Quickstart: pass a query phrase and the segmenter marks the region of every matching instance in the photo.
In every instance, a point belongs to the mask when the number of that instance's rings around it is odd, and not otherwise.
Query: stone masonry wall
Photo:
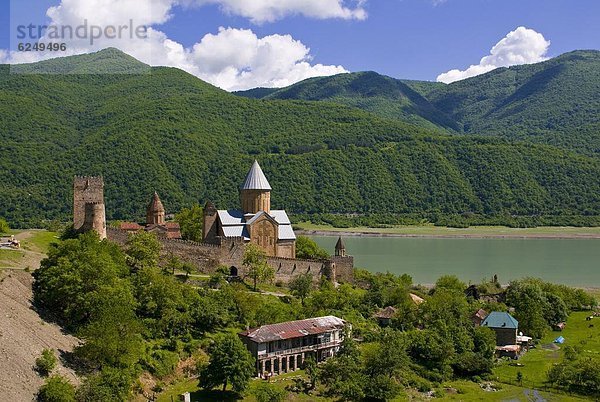
[[[159,238],[162,247],[161,258],[164,262],[172,255],[176,256],[183,261],[191,263],[202,273],[211,274],[221,265],[229,267],[236,267],[242,277],[245,273],[245,268],[242,264],[245,245],[243,238],[225,239],[221,240],[219,245],[197,243],[189,241]],[[268,257],[267,262],[275,271],[275,280],[287,283],[297,275],[307,273],[311,274],[315,283],[319,282],[322,275],[331,279],[332,268],[335,264],[336,281],[348,282],[352,279],[353,257],[334,257],[329,261],[321,261],[292,259],[276,257]],[[107,228],[109,240],[121,245],[126,243],[128,236],[128,232],[113,228]]]

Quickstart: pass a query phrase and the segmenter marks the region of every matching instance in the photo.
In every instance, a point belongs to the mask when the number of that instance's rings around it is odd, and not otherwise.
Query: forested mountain
[[[106,183],[107,215],[112,219],[134,219],[142,217],[152,191],[158,191],[170,213],[184,206],[210,199],[223,209],[238,206],[238,188],[253,159],[258,158],[273,187],[273,206],[299,213],[328,212],[452,213],[475,212],[489,214],[543,215],[600,214],[600,160],[545,145],[512,143],[502,139],[442,135],[429,130],[334,103],[247,99],[222,91],[182,71],[171,68],[152,68],[149,74],[93,74],[99,72],[147,69],[122,53],[111,49],[89,56],[77,56],[22,68],[31,70],[72,72],[77,74],[9,74],[9,66],[0,66],[0,214],[15,224],[38,224],[41,219],[69,218],[73,175],[103,175]]]
[[[502,137],[555,145],[598,157],[600,150],[600,51],[574,51],[537,64],[500,68],[486,74],[456,82],[448,85],[430,82],[399,80],[370,73],[357,73],[310,79],[280,90],[261,93],[253,90],[239,95],[277,99],[327,100],[357,107],[384,116],[412,122],[425,126],[423,119],[443,129],[460,133]]]
[[[441,128],[451,130],[461,130],[458,124],[437,109],[417,91],[402,81],[378,74],[374,72],[360,72],[351,74],[342,74],[329,77],[321,77],[311,78],[285,88],[277,90],[265,88],[259,88],[240,92],[236,94],[252,98],[319,101],[330,101],[366,110],[387,118],[395,118],[427,128]]]

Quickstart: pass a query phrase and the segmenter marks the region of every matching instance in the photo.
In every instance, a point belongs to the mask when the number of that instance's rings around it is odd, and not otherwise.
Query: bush
[[[179,356],[177,353],[165,350],[156,350],[151,353],[149,357],[145,363],[148,368],[150,372],[159,378],[163,378],[173,373],[179,361]]]
[[[6,220],[0,218],[0,234],[5,234],[9,232],[10,228]]]
[[[37,400],[41,402],[75,402],[75,387],[67,380],[60,376],[53,376],[48,378],[45,383],[40,389],[37,396]]]
[[[44,349],[40,357],[36,359],[35,363],[36,365],[36,370],[42,375],[47,376],[53,371],[57,364],[57,359],[52,349]]]
[[[286,400],[287,394],[285,390],[278,388],[272,385],[265,382],[261,382],[256,388],[254,392],[257,402],[282,402]]]

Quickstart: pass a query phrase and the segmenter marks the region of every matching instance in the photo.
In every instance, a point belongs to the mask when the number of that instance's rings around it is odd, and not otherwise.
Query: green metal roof
[[[501,328],[518,329],[518,321],[508,313],[504,312],[491,312],[485,319],[482,323],[481,326],[492,328]]]

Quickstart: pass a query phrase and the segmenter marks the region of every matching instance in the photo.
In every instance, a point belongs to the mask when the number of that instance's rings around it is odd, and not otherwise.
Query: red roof
[[[180,230],[180,226],[179,223],[175,222],[167,222],[163,225],[168,229],[170,230],[177,229],[175,230]]]
[[[143,228],[139,224],[130,222],[122,222],[120,225],[120,229],[122,230],[131,231],[135,230],[136,231],[140,230]]]
[[[325,333],[335,329],[341,329],[345,327],[345,321],[339,318],[332,316],[321,317],[282,323],[262,326],[258,328],[248,330],[240,333],[241,336],[247,337],[257,343],[263,343],[272,341],[297,338],[309,335],[315,335]]]

